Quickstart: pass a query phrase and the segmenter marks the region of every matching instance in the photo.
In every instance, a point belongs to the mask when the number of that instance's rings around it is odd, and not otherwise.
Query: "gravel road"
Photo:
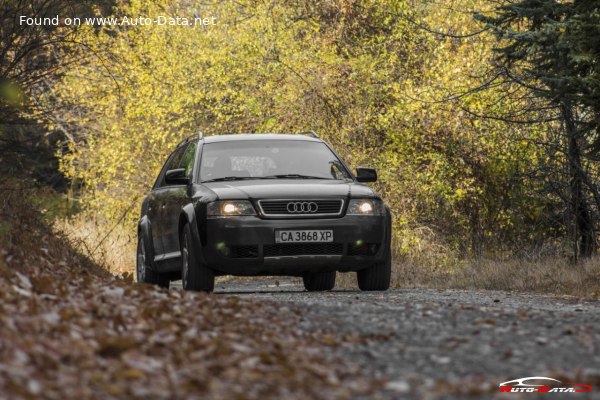
[[[366,375],[385,381],[383,391],[373,394],[373,398],[493,398],[538,398],[536,394],[498,394],[498,384],[513,379],[535,376],[550,376],[565,382],[585,383],[594,386],[591,393],[544,394],[550,398],[600,399],[600,319],[599,302],[574,298],[490,291],[400,289],[371,293],[347,290],[318,293],[305,292],[299,280],[284,278],[228,282],[217,285],[215,292],[286,304],[281,308],[300,307],[305,311],[302,329],[324,329],[332,333],[331,344],[325,350],[332,359],[340,358],[361,368]]]

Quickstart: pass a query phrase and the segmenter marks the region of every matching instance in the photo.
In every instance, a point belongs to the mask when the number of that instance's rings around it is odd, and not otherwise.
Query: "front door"
[[[189,193],[190,185],[178,185],[168,187],[165,196],[165,204],[163,218],[163,225],[164,229],[163,236],[163,244],[165,254],[172,255],[179,254],[180,250],[179,225],[179,220],[182,209],[189,201]],[[184,168],[188,177],[192,180],[194,162],[196,153],[197,143],[192,141],[186,148],[178,164],[172,168]]]
[[[168,256],[169,251],[165,246],[165,235],[170,231],[169,220],[165,216],[171,194],[172,189],[178,187],[166,183],[165,178],[166,171],[177,168],[180,163],[185,151],[186,146],[182,146],[176,150],[169,158],[161,174],[160,180],[155,188],[152,192],[150,199],[150,204],[152,216],[150,218],[155,257],[157,260],[161,260]]]

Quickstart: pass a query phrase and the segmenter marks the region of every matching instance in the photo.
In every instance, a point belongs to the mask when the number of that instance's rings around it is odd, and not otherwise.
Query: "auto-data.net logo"
[[[545,377],[525,377],[501,383],[499,386],[499,391],[505,393],[587,393],[592,391],[592,386],[587,384],[566,382],[563,382],[553,378]]]

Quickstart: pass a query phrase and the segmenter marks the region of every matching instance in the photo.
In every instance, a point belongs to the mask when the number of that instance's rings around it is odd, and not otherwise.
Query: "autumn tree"
[[[491,36],[472,36],[463,41],[417,29],[424,24],[461,35],[482,29],[469,12],[480,8],[485,0],[460,0],[461,13],[426,1],[414,4],[403,0],[270,1],[258,0],[203,2],[201,6],[181,0],[163,0],[155,2],[123,1],[114,10],[114,15],[190,15],[206,13],[217,16],[217,27],[114,26],[82,27],[78,32],[85,47],[74,46],[72,51],[81,55],[78,62],[65,69],[63,78],[39,99],[61,118],[47,121],[51,129],[66,129],[74,138],[60,155],[62,171],[72,180],[84,207],[96,217],[123,222],[133,231],[140,197],[147,191],[170,150],[184,135],[200,130],[209,135],[242,132],[296,132],[313,129],[333,145],[352,166],[369,165],[379,168],[381,178],[377,188],[394,212],[394,251],[401,256],[428,254],[432,265],[452,268],[458,257],[491,256],[510,251],[514,242],[526,242],[535,227],[523,222],[539,208],[536,201],[522,195],[525,182],[516,178],[537,162],[537,148],[527,141],[515,141],[511,135],[535,139],[541,128],[515,127],[504,121],[479,118],[461,109],[461,105],[477,111],[504,110],[518,107],[499,90],[471,94],[447,101],[439,101],[481,83],[479,78],[488,70],[492,52],[488,42]]]
[[[546,121],[559,120],[562,128],[558,149],[564,161],[569,191],[569,203],[574,227],[573,238],[575,256],[589,257],[595,252],[599,202],[600,198],[596,181],[598,171],[594,164],[600,150],[600,75],[597,66],[600,61],[600,8],[596,2],[577,0],[570,2],[551,0],[522,0],[506,3],[496,8],[493,14],[477,16],[491,27],[499,41],[496,46],[498,74],[526,89],[539,99],[535,106],[526,110],[535,119],[541,109],[545,109]]]
[[[0,155],[4,169],[22,176],[29,175],[46,181],[52,185],[62,181],[54,154],[54,144],[63,133],[49,134],[45,126],[38,123],[39,119],[44,116],[45,110],[39,107],[38,92],[46,90],[59,75],[59,70],[66,67],[73,59],[63,51],[65,45],[76,42],[77,31],[72,27],[65,27],[61,18],[84,15],[93,8],[110,5],[110,0],[91,1],[65,0],[2,0],[0,4]]]

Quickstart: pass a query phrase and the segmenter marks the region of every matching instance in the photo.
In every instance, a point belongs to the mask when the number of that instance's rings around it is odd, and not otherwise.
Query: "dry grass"
[[[5,195],[0,197],[0,240],[12,233],[17,225],[22,229],[27,223],[37,227],[41,222],[44,229],[52,228],[48,235],[60,238],[61,243],[67,242],[72,249],[91,261],[93,265],[98,265],[114,275],[129,275],[134,271],[135,261],[136,233],[134,227],[129,230],[123,225],[105,222],[94,216],[81,212],[77,213],[77,208],[75,204],[67,199],[67,195],[57,192],[49,187],[27,180],[19,180],[0,175],[0,187]]]
[[[48,269],[52,271],[57,268],[63,272],[67,271],[78,274],[83,277],[91,275],[98,277],[107,278],[111,277],[105,269],[96,264],[69,243],[63,235],[57,234],[52,229],[36,208],[32,206],[29,202],[37,193],[37,188],[14,181],[7,181],[0,176],[0,184],[10,188],[0,200],[0,276],[5,278],[8,271],[11,275],[14,271],[25,272],[24,266],[28,265],[38,269]],[[56,277],[57,281],[61,281],[62,277]],[[7,264],[12,264],[8,268]]]
[[[105,223],[83,214],[79,214],[71,218],[56,219],[53,226],[55,230],[68,238],[72,245],[96,263],[102,266],[114,275],[129,275],[134,273],[137,238],[134,230],[128,230],[124,226]]]
[[[533,261],[515,259],[503,261],[485,259],[477,260],[460,260],[448,251],[444,252],[439,246],[429,244],[423,239],[420,246],[416,247],[408,254],[394,256],[395,260],[392,273],[392,287],[420,287],[499,290],[546,293],[595,298],[600,298],[600,258],[595,258],[576,264],[571,263],[568,259],[559,257],[545,258]],[[117,226],[102,223],[92,218],[79,214],[73,218],[56,220],[54,228],[67,237],[75,248],[115,275],[131,274],[134,272],[136,239],[135,232],[131,232],[121,225]],[[357,288],[356,273],[343,273],[338,275],[336,286],[340,288]],[[227,277],[221,277],[219,281],[227,281]]]
[[[514,258],[505,260],[485,259],[464,260],[459,257],[457,251],[441,244],[441,240],[430,230],[419,229],[404,233],[412,237],[411,244],[403,243],[397,238],[393,244],[393,249],[397,251],[393,258],[392,280],[391,286],[396,288],[409,287],[424,287],[444,289],[480,289],[543,293],[593,298],[600,298],[600,256],[576,263],[571,262],[567,257],[558,255],[532,256],[527,259]],[[337,274],[337,288],[357,288],[356,273]],[[549,249],[546,254],[559,253],[554,249]]]
[[[427,276],[420,273],[418,266],[398,265],[395,271],[395,278],[396,284],[401,283],[404,276],[410,276],[414,279],[408,283],[417,286],[425,286],[442,288],[482,289],[547,293],[595,298],[600,298],[600,258],[595,258],[575,264],[564,258],[546,258],[535,261],[513,260],[503,261],[485,260],[471,261],[459,267],[455,271],[447,273]]]
[[[564,258],[551,258],[534,261],[510,260],[506,261],[484,260],[475,260],[458,264],[451,270],[405,262],[395,263],[392,273],[392,287],[398,288],[409,287],[424,287],[444,289],[478,289],[544,293],[600,299],[600,259],[599,257],[575,264]],[[352,273],[339,274],[336,283],[339,288],[357,288],[356,274]]]

